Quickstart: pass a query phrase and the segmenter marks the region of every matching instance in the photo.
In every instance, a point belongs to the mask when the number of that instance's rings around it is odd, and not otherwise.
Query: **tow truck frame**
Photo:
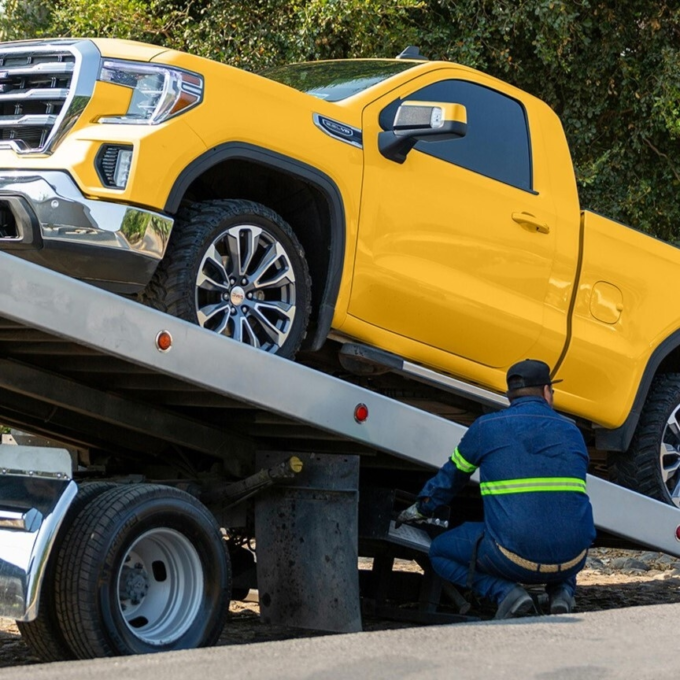
[[[465,433],[466,427],[332,376],[227,339],[189,323],[6,254],[0,256],[0,422],[77,446],[103,448],[107,443],[130,454],[160,456],[164,446],[181,447],[214,457],[232,479],[246,479],[252,472],[252,462],[263,450],[282,449],[289,455],[338,454],[371,461],[389,460],[408,469],[425,471],[441,466]],[[31,622],[37,615],[40,591],[50,551],[64,516],[77,490],[71,459],[49,449],[32,455],[24,447],[4,447],[0,459],[0,615]],[[587,483],[598,529],[629,542],[680,557],[680,510],[590,475]],[[390,520],[384,539],[420,552],[428,550],[429,536],[411,527],[396,527]],[[499,402],[500,396],[470,385],[470,394],[486,404]],[[329,585],[328,579],[316,578],[310,587],[318,593],[347,587]],[[50,489],[51,503],[40,505],[30,492],[37,487]],[[359,589],[349,589],[357,604],[348,609],[349,629],[355,630]],[[357,544],[357,522],[351,521],[350,544]],[[338,492],[329,478],[325,494]],[[404,372],[418,373],[409,366],[401,366]],[[245,493],[247,485],[230,492]],[[220,496],[214,487],[207,496]],[[457,380],[455,390],[466,390]],[[326,627],[343,629],[343,623]],[[262,483],[262,474],[252,484]]]

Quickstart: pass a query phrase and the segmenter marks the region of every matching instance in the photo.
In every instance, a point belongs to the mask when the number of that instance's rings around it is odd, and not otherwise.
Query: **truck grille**
[[[76,55],[68,49],[47,49],[43,47],[36,49],[0,49],[0,145],[6,141],[19,151],[40,151],[46,146],[67,104],[76,65]]]

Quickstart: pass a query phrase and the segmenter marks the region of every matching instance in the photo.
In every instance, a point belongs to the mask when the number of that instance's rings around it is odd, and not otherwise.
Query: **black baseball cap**
[[[545,385],[551,385],[562,381],[560,380],[553,381],[550,377],[550,368],[544,361],[527,359],[513,365],[507,372],[507,379],[508,391],[529,387],[541,387]]]

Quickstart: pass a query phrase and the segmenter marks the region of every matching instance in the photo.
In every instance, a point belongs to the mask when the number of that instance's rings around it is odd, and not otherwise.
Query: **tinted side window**
[[[517,101],[488,88],[465,81],[447,80],[423,88],[406,99],[410,100],[458,103],[466,105],[468,124],[466,137],[447,141],[419,142],[416,146],[417,150],[527,191],[532,190],[531,151],[526,116],[523,106]]]

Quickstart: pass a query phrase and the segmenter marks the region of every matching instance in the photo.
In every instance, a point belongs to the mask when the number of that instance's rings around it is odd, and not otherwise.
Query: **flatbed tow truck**
[[[27,640],[45,660],[155,651],[212,644],[224,624],[231,572],[235,597],[258,585],[263,620],[334,631],[361,631],[361,598],[357,554],[374,555],[373,611],[385,613],[386,581],[394,556],[423,556],[430,538],[424,529],[395,525],[392,503],[400,498],[389,483],[424,475],[444,462],[466,430],[464,426],[307,367],[224,338],[192,324],[9,255],[0,255],[0,422],[81,449],[78,465],[63,449],[0,446],[0,615],[16,619]],[[590,475],[587,483],[600,535],[680,556],[680,510]],[[437,620],[434,610],[440,585],[432,578],[421,592],[421,615]],[[502,407],[502,397],[470,385],[479,400]],[[243,546],[256,539],[257,582],[249,552]],[[230,549],[214,551],[214,527],[225,527],[215,540]]]

